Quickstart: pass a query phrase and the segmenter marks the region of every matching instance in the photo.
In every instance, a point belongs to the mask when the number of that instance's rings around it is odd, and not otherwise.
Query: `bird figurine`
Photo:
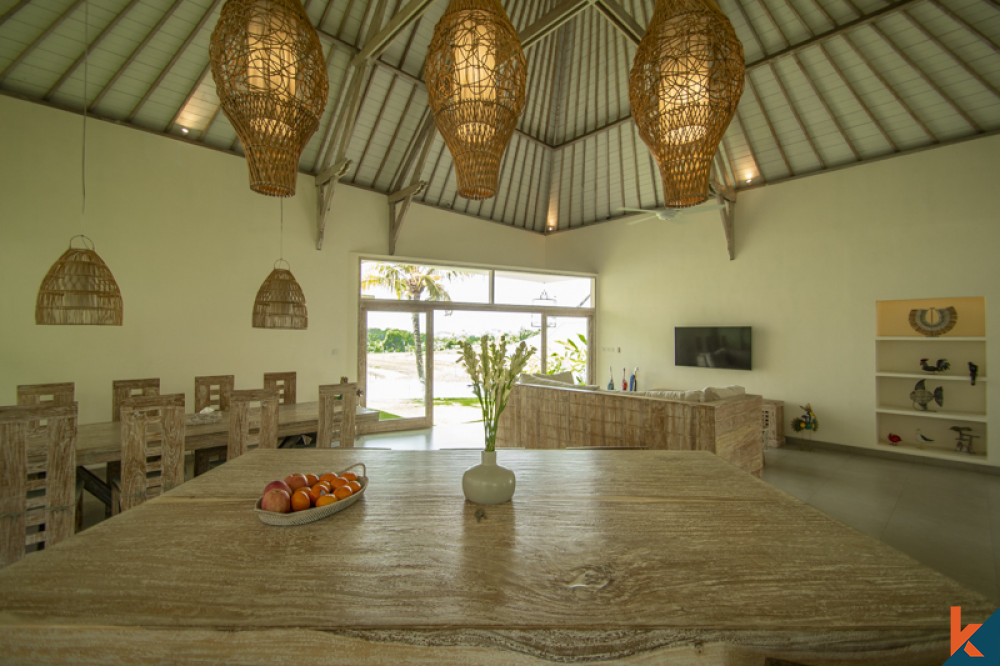
[[[902,438],[898,435],[894,433],[889,433],[887,438],[890,444],[895,445],[902,441]]]
[[[945,359],[938,359],[935,365],[929,364],[927,358],[921,358],[920,363],[921,369],[927,372],[943,372],[950,369],[950,362]]]
[[[919,442],[927,443],[935,441],[935,440],[924,435],[922,433],[919,428],[916,431],[916,437]]]
[[[970,375],[971,385],[976,385],[976,380],[978,373],[979,368],[976,364],[972,362],[968,362],[968,366]]]
[[[928,406],[931,402],[935,402],[939,406],[943,406],[943,387],[936,387],[932,392],[927,389],[925,384],[926,380],[921,379],[915,385],[914,389],[909,396],[915,408],[924,411],[929,411]]]

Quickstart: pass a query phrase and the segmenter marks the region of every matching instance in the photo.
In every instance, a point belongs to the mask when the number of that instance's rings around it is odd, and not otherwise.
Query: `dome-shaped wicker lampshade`
[[[712,0],[657,0],[652,20],[637,49],[629,81],[629,94],[632,113],[640,135],[655,157],[661,173],[666,206],[676,208],[698,205],[708,198],[711,163],[723,135],[734,113],[743,90],[745,69],[742,47],[730,22]]]
[[[53,264],[41,283],[36,302],[35,319],[37,325],[110,325],[121,326],[123,322],[123,302],[119,288],[111,271],[90,244],[89,248],[73,248],[71,239],[70,248]],[[83,239],[86,244],[89,240],[84,236],[76,236]]]
[[[498,185],[500,162],[525,103],[526,61],[516,32],[497,0],[452,0],[435,29],[425,64],[429,103],[438,129],[445,141],[454,161],[459,195],[471,199],[486,199],[495,195]]]
[[[251,189],[262,194],[277,196],[292,196],[295,191],[298,163],[303,148],[316,129],[326,104],[328,89],[326,65],[318,38],[299,0],[227,0],[211,37],[209,53],[212,71],[222,108],[243,143],[248,165]]]
[[[280,260],[258,290],[254,304],[252,320],[252,326],[256,328],[289,329],[306,329],[308,321],[304,293],[289,269],[276,267]]]

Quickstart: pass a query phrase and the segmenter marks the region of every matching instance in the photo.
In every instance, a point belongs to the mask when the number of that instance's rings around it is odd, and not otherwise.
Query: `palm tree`
[[[448,270],[439,273],[434,267],[389,263],[377,263],[366,277],[362,278],[361,284],[362,288],[382,287],[391,290],[399,300],[421,300],[426,291],[428,301],[450,301],[451,297],[441,283],[445,280],[459,276],[463,272]],[[413,312],[412,319],[415,358],[418,376],[421,382],[425,382],[425,377],[419,313]]]

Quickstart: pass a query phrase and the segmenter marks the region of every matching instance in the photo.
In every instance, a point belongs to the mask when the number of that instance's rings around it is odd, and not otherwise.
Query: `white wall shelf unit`
[[[877,303],[876,365],[875,369],[877,442],[882,447],[939,458],[985,463],[987,456],[987,400],[985,303],[983,298],[945,298],[898,301],[881,301]],[[925,322],[950,317],[956,321],[949,330],[932,336],[909,324],[914,310],[918,311]],[[920,381],[924,390],[932,395],[924,410],[921,406]],[[924,367],[938,368],[940,364],[948,367],[940,371],[927,371]],[[975,369],[974,384],[972,374],[973,365]]]

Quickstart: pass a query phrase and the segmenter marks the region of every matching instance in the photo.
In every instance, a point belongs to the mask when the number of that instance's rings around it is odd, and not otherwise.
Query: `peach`
[[[278,488],[272,488],[264,493],[261,502],[261,508],[266,511],[281,513],[288,513],[291,508],[291,503],[290,496],[285,490]]]
[[[300,473],[296,474],[292,474],[284,478],[284,482],[290,487],[293,493],[295,490],[309,486],[307,477],[303,474]]]
[[[262,495],[267,493],[270,490],[276,488],[283,490],[289,494],[289,497],[292,493],[292,489],[285,481],[279,480],[275,480],[270,483],[266,486],[262,492]]]

